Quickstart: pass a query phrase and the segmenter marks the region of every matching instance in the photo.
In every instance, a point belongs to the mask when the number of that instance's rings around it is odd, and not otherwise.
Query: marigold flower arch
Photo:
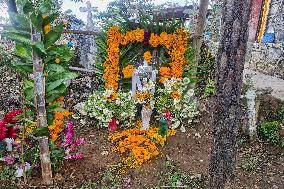
[[[134,30],[128,31],[124,34],[119,31],[119,27],[113,26],[108,29],[107,35],[107,43],[108,47],[107,52],[107,58],[104,64],[105,69],[104,72],[103,77],[105,80],[105,89],[112,89],[114,92],[113,97],[117,96],[115,95],[118,88],[119,72],[119,59],[120,51],[119,46],[122,45],[124,46],[130,43],[137,42],[143,42],[145,39],[145,30],[138,28]],[[188,36],[187,32],[182,28],[178,28],[174,33],[170,34],[163,32],[159,35],[157,34],[151,33],[149,41],[149,45],[153,47],[157,47],[161,45],[165,46],[168,51],[170,58],[170,62],[168,67],[160,67],[160,81],[162,82],[165,78],[169,78],[173,77],[177,78],[181,78],[183,73],[183,66],[188,63],[185,58],[185,54],[188,44],[187,42]]]

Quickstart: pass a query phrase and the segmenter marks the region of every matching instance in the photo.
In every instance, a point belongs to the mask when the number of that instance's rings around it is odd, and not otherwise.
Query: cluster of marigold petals
[[[143,56],[144,58],[148,63],[149,64],[151,64],[152,55],[151,55],[150,51],[146,51]]]
[[[150,99],[151,97],[151,93],[147,92],[136,92],[135,97],[137,99],[141,101],[143,101],[147,99]]]
[[[48,24],[43,26],[43,31],[45,35],[49,33],[51,30],[51,24],[50,23]],[[41,18],[45,19],[49,16],[44,16]]]
[[[135,67],[133,65],[129,64],[129,65],[124,68],[123,68],[122,72],[124,76],[124,78],[131,78],[133,73],[135,69]]]
[[[127,167],[131,168],[135,168],[139,167],[144,163],[148,161],[152,158],[157,156],[161,153],[157,145],[164,146],[165,143],[168,136],[175,135],[176,131],[170,128],[166,137],[162,137],[162,136],[158,134],[158,128],[151,127],[147,130],[141,130],[137,127],[138,128],[129,129],[113,133],[109,135],[109,140],[117,145],[115,149],[118,153],[124,154],[126,156],[121,160]]]
[[[62,127],[64,123],[64,118],[69,116],[73,114],[67,110],[63,110],[65,111],[55,111],[54,114],[53,122],[52,124],[48,126],[48,128],[50,132],[50,136],[52,141],[56,141],[63,129]],[[61,103],[63,106],[64,101],[64,97],[62,96],[60,97],[53,102],[49,104],[51,105],[57,103]]]
[[[180,99],[182,95],[181,94],[181,93],[177,91],[174,91],[171,93],[171,97],[174,99]]]

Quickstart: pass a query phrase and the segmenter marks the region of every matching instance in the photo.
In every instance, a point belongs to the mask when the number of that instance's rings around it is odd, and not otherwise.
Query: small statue
[[[143,66],[139,66],[133,73],[132,78],[132,92],[133,98],[137,99],[136,98],[136,94],[137,92],[142,93],[148,93],[153,95],[155,91],[155,84],[157,71],[152,69],[152,67],[148,65],[147,61],[145,59],[144,62]],[[146,130],[149,128],[151,115],[152,113],[151,103],[147,102],[148,103],[143,102],[143,105],[141,113],[142,119],[142,130]]]

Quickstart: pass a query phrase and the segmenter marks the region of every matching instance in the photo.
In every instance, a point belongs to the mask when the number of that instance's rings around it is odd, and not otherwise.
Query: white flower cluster
[[[176,128],[180,126],[183,126],[184,124],[192,122],[193,118],[198,114],[197,107],[197,103],[195,99],[194,98],[194,90],[192,89],[188,89],[189,84],[191,79],[187,78],[181,79],[174,78],[170,78],[165,80],[162,87],[158,89],[158,95],[156,99],[156,108],[157,112],[161,115],[166,112],[171,112],[173,116],[172,121],[172,128]],[[172,93],[176,93],[181,95],[180,98],[173,98]],[[159,119],[159,117],[156,118]]]
[[[118,97],[113,101],[110,102],[106,100],[112,94],[112,90],[107,90],[103,92],[98,91],[91,95],[88,100],[85,104],[83,108],[83,112],[91,117],[94,117],[98,122],[100,126],[107,127],[109,123],[112,119],[114,117],[116,118],[120,125],[127,126],[132,125],[130,124],[134,121],[137,110],[135,100],[132,99],[132,95],[131,91],[126,93],[120,92],[118,93]]]

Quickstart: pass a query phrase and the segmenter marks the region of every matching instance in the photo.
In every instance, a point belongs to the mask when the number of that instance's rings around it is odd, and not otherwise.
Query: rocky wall
[[[267,23],[267,31],[274,31],[275,35],[275,42],[278,43],[284,42],[284,1],[282,0],[272,0],[270,6],[270,8]]]
[[[20,80],[16,73],[6,66],[0,64],[0,111],[2,111],[6,112],[12,109],[16,108],[20,108],[21,104],[21,100],[20,93],[21,93],[20,86]]]
[[[269,75],[284,78],[284,43],[253,43],[249,44],[248,56],[247,58],[246,67],[252,70],[263,73]]]

